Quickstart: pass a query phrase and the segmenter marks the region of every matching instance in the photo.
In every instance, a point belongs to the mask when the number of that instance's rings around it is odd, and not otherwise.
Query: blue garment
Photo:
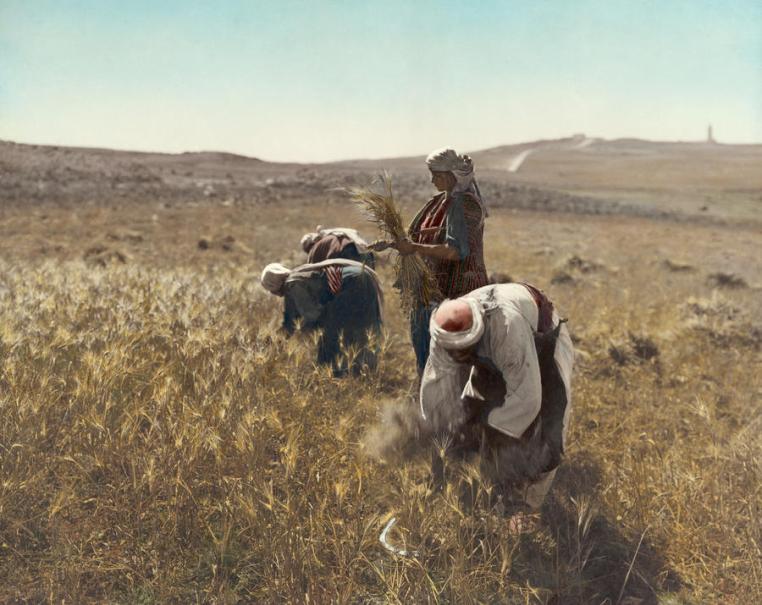
[[[368,266],[372,269],[375,269],[375,255],[371,252],[362,253],[358,251],[356,244],[352,243],[347,246],[334,257],[337,258],[342,258],[359,262]]]
[[[468,257],[470,253],[468,237],[468,230],[465,218],[464,205],[464,195],[463,192],[452,194],[452,200],[446,214],[445,225],[445,243],[449,246],[455,248],[458,252],[461,261]]]
[[[422,375],[424,369],[429,355],[430,341],[429,325],[430,319],[436,307],[434,304],[427,307],[420,306],[411,311],[410,322],[411,338],[416,357],[418,374]]]
[[[373,279],[370,274],[359,267],[342,267],[342,289],[335,295],[329,290],[327,278],[323,272],[315,271],[291,275],[284,286],[284,329],[293,334],[297,319],[302,321],[302,330],[320,329],[321,333],[318,343],[317,362],[332,366],[335,375],[340,376],[349,372],[358,373],[364,365],[374,370],[377,364],[378,344],[371,341],[380,334],[381,322],[381,311]]]

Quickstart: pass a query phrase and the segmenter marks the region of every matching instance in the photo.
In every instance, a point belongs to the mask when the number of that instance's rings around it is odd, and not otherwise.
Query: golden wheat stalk
[[[394,199],[391,178],[387,172],[380,175],[367,187],[353,187],[345,189],[351,199],[361,207],[369,220],[376,225],[384,237],[397,241],[406,238],[407,234],[401,213]],[[426,306],[442,298],[434,276],[425,261],[415,254],[405,256],[399,255],[394,266],[396,278],[394,285],[400,289],[403,308],[410,311],[420,306]],[[377,190],[378,184],[382,184],[383,194]]]

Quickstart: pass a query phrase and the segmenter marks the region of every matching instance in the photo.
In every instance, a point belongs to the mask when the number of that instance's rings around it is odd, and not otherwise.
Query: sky
[[[711,122],[719,142],[762,143],[762,3],[758,0],[590,0],[368,1],[330,0],[290,1],[0,0],[0,139],[31,143],[175,152],[206,150],[229,151],[276,161],[324,161],[418,155],[446,145],[465,151],[578,133],[607,138],[636,137],[657,140],[700,140]]]

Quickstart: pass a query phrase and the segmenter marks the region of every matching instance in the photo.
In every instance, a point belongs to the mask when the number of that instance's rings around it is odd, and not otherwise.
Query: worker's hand
[[[538,513],[532,512],[527,512],[519,511],[507,519],[507,526],[508,532],[513,535],[531,533],[537,530],[540,524],[540,518]]]
[[[408,239],[404,238],[396,241],[392,246],[398,251],[400,255],[404,256],[412,254],[416,252],[415,244]]]
[[[393,242],[388,240],[377,240],[368,245],[369,249],[376,252],[381,252],[389,248],[393,247]]]

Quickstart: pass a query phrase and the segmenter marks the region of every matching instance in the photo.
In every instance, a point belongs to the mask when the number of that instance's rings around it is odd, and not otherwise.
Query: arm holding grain
[[[401,256],[405,256],[417,253],[423,256],[427,256],[452,261],[456,261],[461,259],[460,255],[457,249],[447,244],[422,244],[410,241],[409,239],[402,239],[395,241],[383,240],[376,241],[369,245],[369,249],[378,252],[391,248],[397,250]]]
[[[453,261],[460,260],[460,255],[457,249],[447,244],[425,244],[417,243],[404,239],[391,244],[393,248],[397,249],[402,256],[417,253],[423,256],[427,256],[444,260]]]
[[[422,256],[431,257],[452,262],[461,261],[467,257],[470,252],[468,240],[468,228],[464,212],[464,197],[462,193],[452,195],[447,212],[444,228],[444,242],[440,244],[429,244],[413,242],[408,239],[398,240],[393,246],[403,255],[417,253]]]

